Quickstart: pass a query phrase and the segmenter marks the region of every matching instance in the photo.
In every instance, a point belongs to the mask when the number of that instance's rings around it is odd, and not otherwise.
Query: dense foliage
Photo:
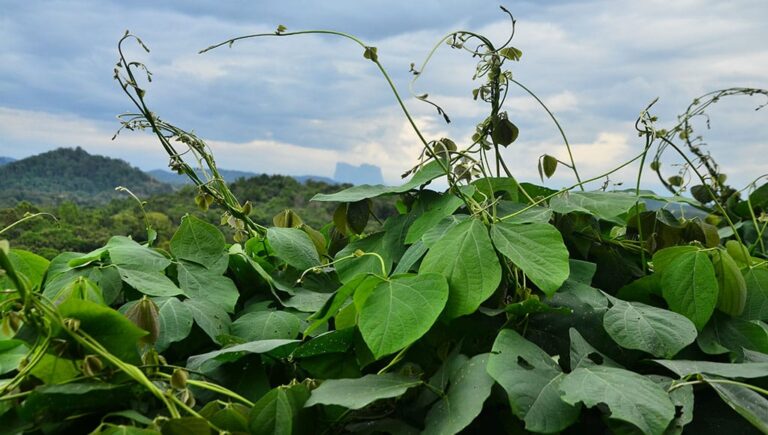
[[[147,108],[145,85],[135,76],[144,66],[123,57],[123,42],[137,38],[127,33],[121,42],[116,78],[139,111],[124,117],[125,128],[151,130],[171,157],[171,168],[188,175],[196,185],[198,206],[218,204],[234,234],[230,245],[217,227],[191,215],[185,217],[165,250],[155,247],[157,230],[148,224],[145,244],[119,235],[91,253],[63,253],[50,262],[30,252],[1,246],[3,331],[0,364],[3,374],[0,425],[10,431],[161,434],[270,433],[557,433],[740,433],[768,430],[768,259],[765,212],[768,207],[768,185],[755,182],[721,202],[722,180],[700,170],[703,161],[674,142],[696,112],[671,129],[659,130],[647,109],[636,125],[647,146],[626,164],[644,161],[656,144],[677,152],[708,196],[664,198],[637,188],[629,192],[586,191],[583,186],[608,174],[582,180],[574,163],[541,156],[542,179],[561,167],[572,169],[578,183],[559,191],[518,181],[507,171],[500,151],[514,142],[519,130],[503,110],[503,101],[515,82],[506,67],[523,54],[507,42],[499,47],[477,33],[455,32],[443,39],[454,48],[467,50],[478,58],[476,98],[489,103],[490,115],[479,123],[472,144],[461,148],[451,139],[423,139],[424,154],[403,186],[357,186],[313,197],[316,202],[334,204],[332,223],[308,226],[305,216],[286,210],[267,227],[250,218],[255,204],[238,200],[238,187],[223,183],[204,141],[162,120]],[[366,230],[373,197],[397,197],[396,210],[377,231]],[[705,211],[706,219],[677,217],[667,207],[682,202]],[[376,49],[347,34],[324,31],[356,42],[388,80]],[[176,149],[178,142],[211,172],[201,178]],[[295,36],[281,25],[275,33],[248,37]],[[682,178],[669,183],[678,193],[691,179]],[[656,171],[663,164],[662,153],[649,160]],[[668,205],[651,211],[650,200]],[[447,189],[427,189],[440,181]]]

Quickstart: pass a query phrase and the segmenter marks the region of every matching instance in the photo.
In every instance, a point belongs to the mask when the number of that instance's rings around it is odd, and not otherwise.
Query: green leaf
[[[759,378],[768,377],[768,362],[730,363],[723,363],[704,361],[676,360],[652,360],[675,373],[681,378],[699,374],[706,374],[731,378]]]
[[[245,314],[232,323],[231,328],[231,334],[247,341],[256,341],[274,339],[293,339],[298,335],[301,325],[299,318],[292,314],[284,311],[260,311]]]
[[[158,308],[159,324],[159,329],[160,333],[156,345],[157,350],[161,352],[168,348],[171,343],[180,341],[187,337],[192,329],[193,319],[192,313],[189,308],[178,299],[174,297],[168,298],[158,298],[154,300]]]
[[[191,312],[195,322],[214,342],[219,343],[219,337],[229,333],[231,321],[228,314],[221,308],[217,305],[203,299],[186,299],[183,303]]]
[[[115,356],[129,362],[138,362],[137,348],[139,339],[148,333],[135,325],[118,311],[90,301],[77,299],[70,299],[59,306],[59,314],[64,318],[73,318],[80,321],[80,329],[87,333]]]
[[[694,342],[697,336],[697,332],[693,323],[684,316],[662,309],[640,303],[630,303],[615,298],[611,298],[613,305],[605,314],[603,318],[603,325],[606,331],[617,344],[628,349],[635,349],[647,352],[657,357],[664,357],[671,358],[686,346]]]
[[[488,353],[475,356],[464,363],[450,378],[450,385],[445,395],[428,412],[425,421],[425,429],[421,434],[454,434],[459,432],[469,425],[482,411],[484,402],[490,395],[494,381],[486,371],[489,355]]]
[[[718,297],[718,288],[714,269],[708,255],[704,252],[698,251],[696,252],[686,252],[678,256],[671,262],[668,270],[663,271],[661,280],[662,294],[670,309],[687,317],[695,324],[699,331],[703,328],[713,313]]]
[[[716,313],[698,337],[697,341],[700,347],[705,353],[714,354],[733,352],[739,355],[746,349],[764,353],[768,353],[768,329],[762,321],[749,321],[738,318],[733,318],[720,313]]]
[[[289,386],[279,386],[271,390],[256,403],[251,411],[248,426],[251,433],[258,434],[274,434],[289,435],[299,432],[295,429],[301,424],[300,417],[304,404],[310,396],[308,389],[303,383]]]
[[[57,384],[67,382],[77,377],[81,376],[81,372],[75,360],[56,357],[49,353],[44,355],[31,371],[31,374],[42,381],[46,384]]]
[[[387,276],[392,266],[393,260],[389,252],[386,248],[386,235],[383,231],[352,242],[343,249],[338,252],[335,257],[336,262],[335,265],[337,273],[341,282],[346,283],[350,281],[359,275],[372,274],[383,276]],[[359,250],[365,253],[375,253],[382,257],[385,270],[382,270],[382,263],[376,255],[365,255],[358,257],[346,258]]]
[[[50,263],[47,259],[31,252],[17,249],[12,249],[8,254],[8,258],[16,273],[22,275],[28,279],[33,288],[42,286],[42,282]],[[0,288],[4,289],[9,288],[15,288],[11,281],[7,276],[0,276]]]
[[[415,264],[425,255],[428,250],[427,246],[420,240],[409,246],[398,262],[393,274],[398,274],[411,272]]]
[[[610,411],[610,418],[625,421],[634,425],[644,433],[651,435],[663,433],[675,415],[675,409],[666,391],[653,381],[636,373],[617,368],[600,366],[578,368],[566,376],[560,386],[563,401],[573,404],[582,402],[588,407],[592,407],[602,404],[606,405]]]
[[[762,395],[744,386],[722,383],[718,383],[717,379],[705,377],[704,379],[728,405],[763,433],[768,433],[768,400]]]
[[[692,385],[686,385],[678,386],[670,392],[669,391],[673,384],[673,379],[664,376],[654,375],[648,375],[649,378],[661,386],[664,390],[669,392],[669,397],[676,409],[675,417],[663,435],[679,435],[683,433],[685,426],[693,421],[694,403],[694,391]]]
[[[16,370],[18,367],[20,362],[25,359],[28,349],[23,341],[11,339],[12,340],[0,340],[0,375]]]
[[[453,194],[448,193],[443,195],[432,204],[430,205],[429,209],[417,218],[409,228],[405,240],[405,244],[412,244],[421,238],[424,233],[436,225],[444,218],[454,213],[463,203],[462,199]]]
[[[147,272],[158,272],[162,271],[171,264],[171,261],[160,253],[150,248],[143,246],[127,237],[121,236],[115,236],[108,241],[106,248],[109,253],[111,263],[118,266],[134,270],[141,270]]]
[[[550,433],[561,431],[576,421],[580,412],[579,407],[571,405],[560,399],[559,387],[564,378],[564,374],[558,364],[548,354],[513,330],[503,328],[494,342],[487,368],[488,373],[506,390],[513,414],[524,421],[527,431]]]
[[[675,246],[659,250],[652,257],[654,270],[661,273],[672,268],[673,264],[682,254],[698,252],[699,248],[692,245],[685,245],[681,246]]]
[[[437,161],[433,161],[423,166],[407,183],[400,186],[366,185],[358,185],[333,194],[318,194],[313,197],[311,201],[351,202],[354,202],[369,198],[372,198],[388,194],[402,193],[416,188],[434,179],[445,175],[445,172]]]
[[[428,331],[438,318],[446,304],[449,292],[447,280],[442,276],[434,273],[425,273],[417,275],[398,276],[377,285],[370,296],[366,299],[359,313],[359,325],[360,331],[367,345],[377,359],[400,350],[416,341]]]
[[[118,409],[131,398],[130,391],[125,385],[114,385],[102,382],[73,382],[64,384],[52,385],[45,385],[35,388],[18,409],[19,415],[26,421],[45,421],[51,423],[84,413],[94,413],[101,414],[112,409]]]
[[[186,294],[182,290],[175,285],[167,276],[160,272],[148,272],[141,270],[136,270],[118,267],[118,271],[122,280],[141,293],[151,296],[173,296]]]
[[[299,342],[299,340],[274,339],[272,340],[263,340],[245,343],[229,347],[223,349],[189,357],[187,361],[187,367],[192,370],[208,371],[220,365],[220,363],[235,361],[247,354],[263,354],[287,345]]]
[[[745,308],[742,314],[742,318],[749,320],[768,320],[768,270],[756,268],[752,268],[743,272],[744,279],[747,291],[747,296],[745,304]]]
[[[421,263],[419,273],[439,273],[447,278],[450,292],[444,315],[449,319],[472,313],[477,310],[480,304],[491,296],[497,288],[501,280],[501,267],[486,228],[481,222],[475,219],[467,219],[448,230],[430,249]]]
[[[182,260],[177,263],[178,282],[181,288],[188,297],[196,299],[204,299],[220,307],[230,313],[234,312],[235,306],[239,297],[239,291],[231,279],[197,264],[186,262]]]
[[[580,367],[588,367],[600,365],[611,367],[621,368],[623,367],[602,353],[597,350],[583,338],[579,332],[574,328],[569,328],[570,346],[570,369],[573,370]]]
[[[553,295],[569,276],[569,254],[559,231],[553,225],[532,223],[522,225],[503,222],[494,224],[491,228],[491,237],[497,249],[518,267],[548,296]]]
[[[717,308],[723,312],[732,316],[739,316],[744,311],[747,294],[746,282],[739,268],[731,256],[724,250],[716,250],[713,259],[713,266],[715,270],[718,286],[718,293]]]
[[[320,265],[320,261],[319,256],[315,247],[308,235],[302,230],[294,228],[269,228],[267,232],[267,240],[277,256],[291,266],[301,271]]]
[[[313,390],[311,395],[304,407],[310,407],[318,404],[329,405],[336,405],[355,410],[360,409],[376,401],[381,399],[398,397],[405,393],[408,389],[423,384],[420,380],[394,373],[386,373],[379,375],[370,374],[358,379],[332,379],[324,381],[317,389]]]
[[[225,238],[221,232],[217,227],[191,215],[187,215],[182,218],[181,224],[171,240],[170,245],[171,252],[175,257],[193,262],[209,268],[218,262],[225,253]]]
[[[626,219],[622,216],[629,212],[636,204],[637,198],[632,194],[613,192],[601,192],[566,192],[555,197],[550,200],[550,206],[552,210],[558,213],[565,214],[576,211],[590,214],[600,219],[621,224],[626,224]]]
[[[161,429],[162,435],[208,435],[212,433],[209,424],[204,418],[194,417],[181,417],[179,418],[173,418],[168,420],[163,424]]]

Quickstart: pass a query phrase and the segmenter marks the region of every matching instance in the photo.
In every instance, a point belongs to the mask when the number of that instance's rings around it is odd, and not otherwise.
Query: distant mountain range
[[[83,205],[103,204],[115,198],[126,198],[125,194],[115,191],[116,186],[125,186],[141,198],[171,192],[192,183],[187,177],[167,170],[157,169],[145,172],[122,160],[91,154],[79,148],[62,148],[18,160],[8,157],[0,157],[0,207],[13,207],[20,201],[27,201],[40,205],[55,205],[67,201]],[[345,183],[352,184],[383,184],[380,167],[370,165],[356,166],[339,162],[336,168],[334,179],[316,175],[290,176],[302,185],[311,181],[334,185]],[[263,176],[254,172],[220,169],[220,173],[228,183]]]
[[[176,186],[189,185],[193,183],[186,176],[162,169],[147,170],[147,174],[159,181]],[[246,179],[261,175],[253,172],[233,170],[223,169],[218,170],[226,182],[231,183],[243,178]],[[308,175],[304,176],[291,176],[302,184],[309,180],[324,182],[330,184],[338,184],[338,182],[330,178],[319,176]],[[202,176],[202,171],[197,170],[198,175]]]

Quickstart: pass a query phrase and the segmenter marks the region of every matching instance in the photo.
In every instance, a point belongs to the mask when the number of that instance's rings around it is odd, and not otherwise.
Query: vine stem
[[[725,379],[713,379],[705,378],[705,379],[683,382],[672,385],[667,391],[668,393],[673,391],[684,386],[690,385],[709,384],[719,383],[722,384],[735,385],[749,389],[764,395],[768,397],[768,390],[749,384],[741,382]]]
[[[263,37],[278,37],[317,34],[339,36],[350,40],[356,43],[363,48],[366,49],[372,48],[358,38],[350,34],[342,32],[329,30],[303,30],[305,31],[270,33],[261,33],[248,35],[232,38],[217,44],[208,47],[198,52],[201,54],[224,45],[231,45],[235,42],[242,40]],[[406,106],[395,85],[387,71],[377,58],[369,59],[375,64],[386,81],[407,120],[423,145],[432,155],[437,156],[433,148],[423,135]],[[436,157],[436,160],[445,173],[450,185],[451,183],[452,174],[449,167],[440,159]],[[457,190],[457,194],[468,207],[472,207],[474,200]]]
[[[569,157],[571,163],[570,167],[573,171],[578,183],[578,185],[582,191],[584,190],[583,185],[578,170],[577,171],[575,160],[573,156],[571,147],[564,131],[557,119],[544,102],[532,91],[521,83],[513,79],[509,80],[524,90],[536,100],[548,114],[556,126],[560,133],[566,147]]]
[[[543,203],[556,196],[574,189],[585,184],[598,180],[618,171],[640,159],[645,155],[646,151],[643,152],[622,164],[604,173],[586,180],[577,183],[546,196],[511,214],[498,218],[499,221],[507,220]]]
[[[9,230],[22,223],[35,218],[42,216],[47,216],[51,218],[55,221],[59,221],[53,214],[44,212],[37,213],[25,216],[9,225],[4,228],[0,229],[0,234],[1,234]]]

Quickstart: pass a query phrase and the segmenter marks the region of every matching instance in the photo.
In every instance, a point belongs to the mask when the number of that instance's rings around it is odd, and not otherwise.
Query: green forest
[[[269,32],[236,37],[201,50],[201,54],[310,35],[339,39],[366,66],[373,66],[423,149],[416,161],[408,162],[400,185],[335,185],[268,174],[228,183],[217,165],[214,149],[199,135],[169,122],[153,110],[153,56],[150,43],[127,31],[117,44],[114,78],[131,110],[119,116],[122,133],[150,136],[168,156],[168,167],[191,181],[177,191],[118,161],[88,155],[81,150],[60,150],[0,167],[0,176],[14,188],[4,196],[0,234],[0,427],[9,433],[174,434],[415,434],[500,433],[735,434],[768,433],[768,175],[756,174],[746,186],[734,186],[702,142],[712,107],[725,100],[748,104],[747,111],[767,105],[768,89],[734,87],[697,96],[662,128],[653,102],[642,107],[633,127],[642,146],[604,173],[587,174],[573,156],[572,146],[552,109],[511,73],[524,58],[514,39],[516,20],[501,6],[510,34],[499,42],[472,31],[453,31],[438,42],[421,67],[411,66],[414,81],[424,74],[432,57],[449,48],[476,61],[471,97],[485,107],[469,140],[429,136],[421,129],[385,66],[389,54],[355,36],[334,30],[293,30],[281,25]],[[537,162],[539,180],[521,180],[513,174],[504,156],[527,128],[505,104],[516,94],[527,96],[561,134],[568,159],[542,153]],[[607,178],[627,167],[637,168],[636,179],[614,191]],[[558,190],[545,186],[552,176],[567,174],[570,184]],[[441,120],[450,121],[439,102],[419,93]],[[50,183],[59,163],[67,167],[68,183]],[[647,178],[658,182],[659,193],[641,188]],[[117,191],[111,173],[126,172]]]

